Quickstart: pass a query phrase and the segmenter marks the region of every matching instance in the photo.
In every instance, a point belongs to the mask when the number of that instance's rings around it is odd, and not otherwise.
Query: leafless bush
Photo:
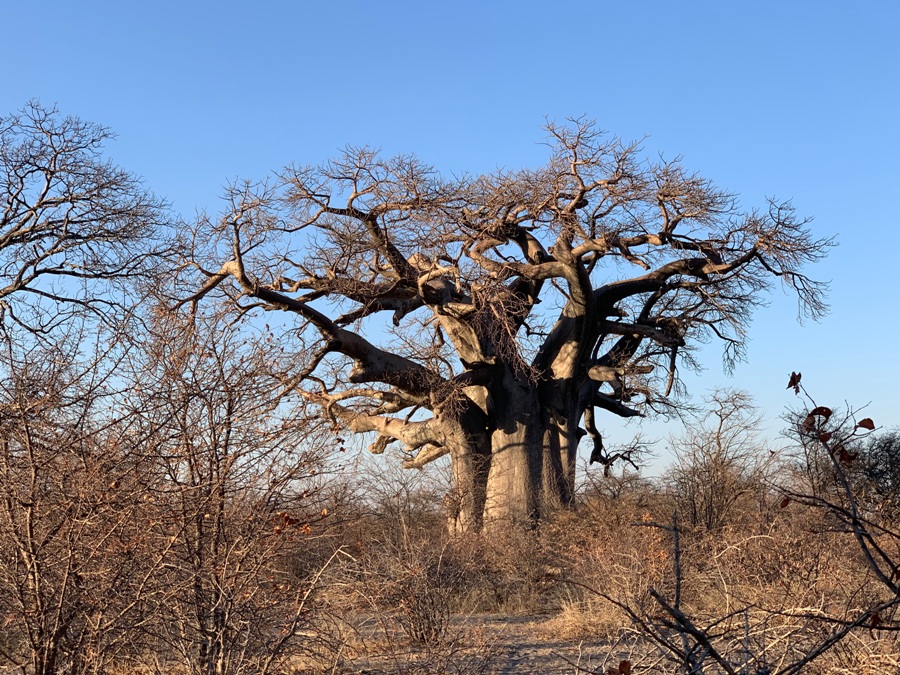
[[[889,517],[860,500],[860,484],[855,478],[859,443],[875,423],[848,415],[836,420],[833,409],[811,403],[796,422],[795,435],[806,440],[806,457],[822,463],[807,473],[824,480],[783,485],[781,495],[766,491],[752,511],[718,524],[715,530],[682,528],[677,515],[667,521],[660,518],[639,523],[638,529],[659,532],[668,546],[664,577],[648,578],[646,593],[622,593],[620,588],[603,585],[601,578],[574,580],[624,612],[650,648],[664,655],[669,665],[658,672],[788,675],[794,673],[887,672],[900,654],[893,621],[900,600],[896,580],[900,537]],[[636,535],[618,540],[619,548],[628,549]],[[800,393],[799,375],[791,381]]]
[[[107,128],[69,116],[31,101],[17,114],[0,117],[0,200],[3,204],[0,221],[0,329],[22,329],[32,340],[55,339],[55,335],[68,333],[86,318],[117,326],[140,298],[134,293],[136,284],[165,266],[171,251],[162,236],[163,226],[169,224],[164,202],[145,190],[139,179],[103,158],[102,147],[113,135]]]
[[[672,440],[676,461],[661,480],[686,526],[717,530],[735,517],[737,511],[746,512],[765,503],[770,492],[771,480],[777,467],[777,457],[757,435],[761,420],[746,393],[722,389],[708,399],[710,410],[696,427],[692,427],[683,437]]]
[[[867,497],[871,507],[896,518],[900,515],[900,428],[873,436],[860,446],[859,466],[855,468],[868,489]]]
[[[407,636],[416,643],[433,646],[443,640],[449,629],[453,597],[459,593],[461,577],[444,555],[445,551],[438,541],[406,541],[400,549],[384,542],[382,547],[371,549],[359,560],[359,590],[374,611],[385,613],[388,618],[397,622]]]
[[[448,556],[448,540],[443,533],[444,519],[439,507],[440,499],[435,496],[443,487],[425,475],[396,472],[366,476],[357,497],[358,519],[343,536],[351,538],[349,549],[354,562],[344,564],[342,584],[351,589],[352,600],[347,609],[377,614],[383,621],[384,630],[390,630],[387,624],[396,623],[411,641],[424,645],[436,645],[443,640],[449,626],[453,599],[460,593],[462,576],[452,556]]]
[[[120,400],[112,386],[111,372],[117,364],[106,352],[85,355],[78,331],[71,338],[58,337],[54,345],[23,347],[8,340],[0,340],[0,614],[3,624],[0,661],[42,675],[101,672],[107,665],[128,655],[129,629],[143,625],[145,610],[157,607],[158,600],[147,580],[160,571],[165,547],[148,552],[140,548],[148,512],[143,489],[153,471],[142,438],[134,432],[133,419],[114,404]]]
[[[159,312],[154,333],[142,345],[143,353],[134,360],[133,380],[142,384],[131,400],[134,414],[154,452],[155,474],[146,491],[156,514],[146,525],[147,547],[165,550],[164,573],[155,580],[167,600],[158,609],[146,630],[191,673],[221,675],[242,672],[272,673],[317,641],[314,589],[320,575],[298,576],[293,561],[303,555],[303,541],[313,536],[313,527],[329,514],[316,500],[316,475],[322,471],[330,442],[314,435],[315,426],[307,424],[301,407],[285,398],[278,374],[279,356],[267,347],[264,334],[256,341],[215,325],[216,318],[198,313],[186,320]]]

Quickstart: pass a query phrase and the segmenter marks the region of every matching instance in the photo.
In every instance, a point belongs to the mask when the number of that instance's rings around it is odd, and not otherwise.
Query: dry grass
[[[626,660],[636,673],[675,673],[684,671],[635,621],[635,616],[660,630],[664,614],[653,594],[672,600],[678,586],[680,609],[697,627],[711,627],[714,646],[743,675],[778,670],[821,644],[841,621],[852,620],[885,596],[884,586],[875,582],[850,534],[837,528],[826,512],[795,503],[782,507],[777,495],[735,509],[719,528],[681,528],[678,575],[671,533],[659,526],[671,523],[672,502],[640,482],[613,495],[593,494],[575,511],[562,513],[533,530],[449,539],[436,512],[407,513],[405,527],[398,528],[376,513],[344,518],[353,525],[319,540],[344,551],[319,582],[309,629],[279,673],[286,675],[361,673],[485,675],[510,672],[612,673]],[[816,675],[900,673],[900,636],[866,622],[801,672]],[[133,653],[129,661],[104,670],[113,675],[188,674],[173,654]],[[499,614],[516,634],[501,635],[495,630]],[[894,539],[884,534],[877,541],[893,554]],[[886,627],[895,625],[893,614],[878,617]],[[533,617],[523,624],[510,619],[517,614]],[[709,661],[704,672],[721,672]],[[298,541],[297,558],[305,553]]]

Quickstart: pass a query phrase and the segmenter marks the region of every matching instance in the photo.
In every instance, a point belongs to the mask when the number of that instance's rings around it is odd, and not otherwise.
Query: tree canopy
[[[282,348],[296,352],[296,367],[284,371],[284,387],[319,405],[338,427],[372,435],[373,453],[399,442],[406,467],[419,467],[448,453],[452,459],[457,489],[447,502],[459,528],[473,531],[492,523],[531,519],[572,499],[576,451],[585,434],[593,442],[592,460],[608,465],[612,460],[603,445],[599,412],[627,418],[667,407],[679,389],[679,368],[694,366],[693,353],[699,343],[721,341],[727,366],[742,358],[751,314],[778,280],[797,295],[802,316],[819,317],[825,309],[822,284],[807,276],[806,266],[823,258],[833,241],[815,236],[789,203],[767,202],[763,209],[743,210],[734,196],[675,161],[644,158],[640,145],[608,136],[587,120],[548,126],[549,160],[539,168],[448,178],[411,155],[385,159],[369,148],[352,148],[322,166],[290,166],[267,182],[235,184],[228,189],[228,207],[219,219],[201,218],[189,235],[181,282],[187,284],[180,305],[191,306],[210,293],[224,294],[239,314],[271,309],[292,318],[277,338]]]
[[[138,178],[102,157],[103,144],[113,136],[108,128],[63,114],[32,101],[19,113],[0,118],[0,270],[0,316],[4,327],[20,325],[34,335],[47,335],[76,314],[116,322],[130,308],[137,282],[143,283],[150,272],[165,265],[164,227],[170,223],[164,202],[145,189]]]

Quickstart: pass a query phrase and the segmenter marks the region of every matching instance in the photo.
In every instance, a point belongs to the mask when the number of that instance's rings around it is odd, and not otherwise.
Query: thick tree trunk
[[[491,388],[491,447],[489,466],[485,476],[483,526],[485,530],[495,531],[518,526],[527,526],[552,509],[570,504],[574,478],[574,456],[570,457],[565,428],[551,422],[552,416],[541,404],[537,389],[531,383],[516,378],[507,370]]]
[[[571,506],[574,500],[575,466],[577,455],[577,447],[581,434],[578,424],[578,414],[573,411],[569,415],[549,414],[546,424],[545,435],[543,439],[542,488],[544,510],[551,510]]]
[[[486,443],[472,443],[451,454],[452,466],[454,477],[454,490],[444,499],[448,514],[448,525],[451,533],[458,534],[469,532],[478,532],[482,529],[489,469],[490,465],[490,446]]]
[[[482,384],[469,386],[464,395],[443,401],[435,410],[441,445],[451,457],[455,486],[445,499],[449,529],[454,534],[501,530],[511,527],[528,527],[544,515],[573,504],[576,452],[580,437],[585,433],[578,425],[584,410],[584,401],[575,396],[547,403],[540,388],[527,378],[517,375],[510,367],[498,366],[492,369],[493,377],[480,380]],[[561,413],[558,409],[566,405],[568,409]]]
[[[489,530],[526,523],[540,517],[541,469],[541,454],[535,450],[540,448],[542,431],[538,425],[532,425],[527,414],[520,420],[516,420],[510,427],[496,429],[492,436],[492,449],[491,462],[487,480],[484,516],[485,525]]]

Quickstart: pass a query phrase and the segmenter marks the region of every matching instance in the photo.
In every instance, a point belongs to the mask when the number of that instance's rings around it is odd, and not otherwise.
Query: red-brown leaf
[[[790,497],[786,496],[780,501],[779,508],[783,509],[787,507],[791,502],[792,501]]]
[[[823,406],[818,406],[813,409],[809,414],[811,415],[825,417],[823,418],[827,419],[834,413],[830,408]]]
[[[805,432],[811,432],[815,428],[816,424],[816,417],[810,414],[806,417],[801,425],[801,430]]]
[[[823,443],[825,443],[829,442],[832,437],[832,432],[821,432],[818,437],[819,441]]]
[[[618,666],[619,667],[613,666],[608,667],[606,671],[607,675],[631,675],[632,671],[632,666],[629,660],[621,660]]]
[[[800,389],[799,385],[802,375],[801,373],[797,372],[798,373],[792,372],[788,384],[787,389],[793,388],[796,394],[800,394]]]
[[[857,423],[856,427],[865,429],[870,431],[875,429],[875,424],[871,418],[864,418]]]
[[[857,457],[857,455],[848,451],[841,445],[838,451],[838,457],[841,462],[845,464],[852,464]]]

